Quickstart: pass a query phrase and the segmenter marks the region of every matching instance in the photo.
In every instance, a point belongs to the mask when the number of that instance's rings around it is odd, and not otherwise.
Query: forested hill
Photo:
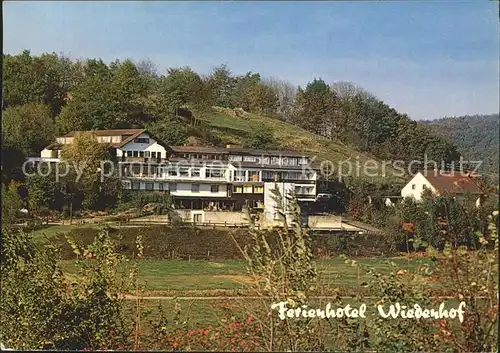
[[[498,173],[499,167],[499,114],[494,114],[490,115],[478,115],[454,117],[448,117],[436,120],[421,122],[428,126],[435,132],[450,139],[456,146],[458,150],[463,156],[465,160],[483,161],[482,167],[484,172]]]
[[[456,148],[448,139],[434,133],[427,127],[398,112],[373,94],[350,82],[327,83],[317,77],[303,87],[297,87],[284,80],[263,77],[259,74],[250,71],[243,75],[234,74],[224,64],[205,75],[186,67],[171,68],[162,73],[158,72],[156,64],[149,61],[116,60],[108,64],[99,59],[72,60],[52,52],[36,56],[26,50],[16,55],[3,55],[2,138],[4,155],[11,157],[13,165],[23,160],[17,153],[32,156],[36,155],[59,134],[77,130],[129,128],[147,128],[166,143],[172,145],[193,144],[222,146],[228,143],[240,143],[248,147],[261,148],[291,148],[318,156],[317,161],[328,159],[334,163],[347,160],[364,162],[369,159],[408,162],[415,160],[423,161],[425,155],[436,161],[449,161],[458,159]],[[3,160],[4,173],[10,169]],[[389,165],[386,174],[394,174]]]

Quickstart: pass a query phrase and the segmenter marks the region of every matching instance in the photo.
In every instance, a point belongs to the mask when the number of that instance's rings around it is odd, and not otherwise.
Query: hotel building
[[[116,159],[117,173],[122,181],[123,189],[139,191],[158,191],[171,195],[177,208],[221,210],[241,210],[245,205],[272,213],[275,207],[271,191],[277,187],[283,196],[293,190],[299,203],[316,201],[316,191],[317,172],[310,167],[310,158],[291,151],[275,151],[248,149],[233,145],[221,147],[173,146],[166,145],[145,129],[123,129],[121,130],[98,130],[93,132],[99,142],[109,144],[111,150]],[[40,158],[31,158],[32,161],[56,162],[60,161],[62,146],[71,143],[78,132],[74,131],[58,138],[41,152]]]

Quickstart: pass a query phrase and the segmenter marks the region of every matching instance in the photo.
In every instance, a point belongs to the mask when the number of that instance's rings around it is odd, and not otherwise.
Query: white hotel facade
[[[249,149],[231,145],[225,147],[169,146],[163,143],[145,129],[124,129],[120,130],[99,130],[93,131],[99,142],[108,144],[116,157],[119,174],[124,189],[138,191],[154,191],[163,192],[172,196],[176,207],[190,209],[240,210],[245,205],[270,211],[275,207],[271,191],[277,187],[283,196],[293,189],[299,202],[310,202],[316,200],[316,191],[317,171],[310,168],[310,158],[292,151],[272,151]],[[41,152],[40,158],[30,158],[34,161],[59,162],[62,147],[73,142],[74,136],[79,132],[72,132],[58,138]]]

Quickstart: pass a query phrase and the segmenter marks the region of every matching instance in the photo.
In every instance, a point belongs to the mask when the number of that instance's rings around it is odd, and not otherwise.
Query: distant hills
[[[491,115],[469,115],[457,117],[447,117],[435,120],[420,122],[431,128],[434,132],[450,139],[454,144],[463,156],[465,160],[482,161],[481,171],[484,173],[491,173],[498,174],[499,166],[499,114],[493,114]]]

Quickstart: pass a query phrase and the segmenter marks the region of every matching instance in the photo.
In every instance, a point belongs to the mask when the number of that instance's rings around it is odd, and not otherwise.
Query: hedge
[[[231,235],[231,233],[241,247],[251,246],[251,239],[246,229],[204,229],[192,227],[185,227],[179,228],[163,226],[134,227],[118,229],[114,228],[109,228],[111,236],[117,240],[116,251],[130,256],[134,256],[137,235],[142,234],[144,247],[143,254],[144,258],[155,259],[217,259],[221,260],[228,259],[242,259],[242,256]],[[379,256],[388,255],[388,250],[383,247],[380,237],[373,235],[359,235],[351,236],[344,234],[338,234],[322,235],[314,234],[311,236],[313,253],[318,256],[332,256],[343,254],[350,256]],[[80,243],[90,244],[100,230],[95,228],[77,228],[65,234],[57,234],[54,239],[60,246],[61,259],[72,259],[76,257],[65,238],[67,235]],[[267,235],[270,246],[274,248],[274,234],[268,230]]]

